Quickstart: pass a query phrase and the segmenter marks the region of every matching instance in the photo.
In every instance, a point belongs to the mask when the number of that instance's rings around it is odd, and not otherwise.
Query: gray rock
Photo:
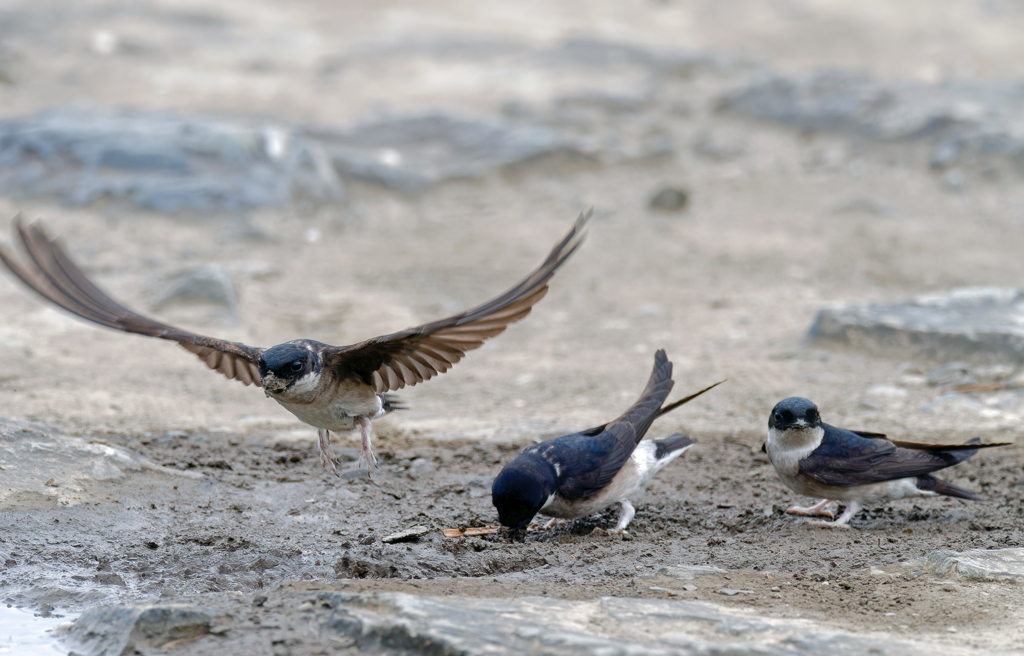
[[[412,653],[427,650],[451,654],[545,653],[554,655],[615,654],[757,654],[761,656],[832,653],[838,656],[868,653],[914,656],[937,653],[934,644],[852,634],[800,620],[773,619],[734,613],[716,606],[678,600],[607,598],[590,601],[572,601],[543,598],[494,599],[436,598],[400,594],[354,595],[321,592],[318,598],[336,610],[323,627],[354,639],[360,650],[385,649]]]
[[[342,197],[342,187],[318,147],[297,131],[282,127],[158,113],[51,110],[25,118],[0,120],[0,191],[30,196],[55,195],[76,206],[112,198],[161,212],[230,210],[288,203],[296,193],[325,202]]]
[[[395,116],[357,125],[343,131],[310,133],[325,149],[338,173],[343,176],[373,182],[395,190],[415,193],[437,183],[452,180],[477,178],[503,168],[521,164],[546,156],[564,153],[583,155],[581,147],[570,137],[540,125],[515,125],[500,120],[476,118],[440,112],[419,115]]]
[[[414,542],[431,531],[429,527],[421,525],[416,525],[394,534],[389,535],[382,538],[381,542],[388,544],[403,542]]]
[[[930,413],[951,414],[955,415],[960,413],[975,414],[982,410],[984,407],[980,401],[965,394],[953,393],[945,393],[936,398],[935,400],[922,404],[921,410]]]
[[[922,296],[912,301],[888,304],[839,304],[820,310],[809,332],[810,342],[822,345],[845,345],[870,353],[906,358],[911,357],[940,362],[961,360],[974,364],[1024,364],[1024,291],[1007,288],[958,288],[949,292]]]
[[[734,589],[725,588],[717,590],[717,594],[725,596],[734,596],[742,594],[751,594],[751,591]]]
[[[666,212],[680,212],[686,209],[689,203],[689,194],[685,189],[669,186],[658,190],[651,198],[648,203],[648,207],[654,210]]]
[[[65,505],[76,505],[89,498],[86,485],[93,482],[121,481],[130,474],[148,469],[190,477],[203,478],[196,474],[168,470],[149,461],[116,448],[80,437],[68,435],[53,427],[35,423],[14,421],[0,418],[0,466],[3,472],[4,485],[0,489],[0,505],[8,510],[30,507],[41,501],[55,502]]]
[[[199,637],[209,632],[211,624],[210,614],[204,609],[185,605],[167,605],[145,604],[143,605],[119,607],[115,606],[101,607],[88,610],[75,620],[65,639],[66,644],[75,651],[86,656],[126,656],[138,653],[150,653],[173,641]]]
[[[436,469],[432,461],[425,458],[418,458],[411,463],[409,467],[405,471],[406,475],[414,479],[418,479],[427,478],[433,475]]]
[[[364,467],[359,467],[357,468],[353,468],[341,470],[339,473],[340,479],[346,481],[351,480],[366,479],[369,477],[368,470]]]
[[[1014,82],[959,80],[935,85],[912,81],[879,82],[866,76],[834,71],[828,71],[806,76],[766,75],[731,92],[720,100],[719,108],[749,117],[784,124],[798,129],[844,133],[882,141],[925,141],[933,144],[929,163],[932,168],[941,169],[973,161],[1002,160],[1015,167],[1024,162],[1024,137],[1016,127],[1024,115],[1024,86]],[[955,178],[961,183],[966,180],[961,173]]]
[[[673,577],[679,580],[693,580],[699,576],[707,575],[724,574],[727,570],[711,566],[689,565],[679,565],[675,566],[668,566],[661,568],[658,572],[659,574]]]
[[[926,384],[933,386],[942,386],[942,387],[963,385],[977,382],[977,378],[968,364],[960,362],[954,362],[936,367],[928,371],[925,376]]]
[[[203,265],[184,270],[170,276],[163,281],[155,292],[151,308],[158,311],[168,306],[178,304],[192,305],[199,304],[209,304],[221,309],[231,320],[238,320],[238,302],[234,284],[228,272],[218,265]]]
[[[940,575],[983,581],[1024,581],[1024,548],[1016,547],[990,550],[975,549],[964,552],[936,551],[929,554],[925,560],[925,566]]]

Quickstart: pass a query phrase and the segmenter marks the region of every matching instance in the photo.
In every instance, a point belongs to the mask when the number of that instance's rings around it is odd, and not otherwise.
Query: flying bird
[[[804,516],[826,516],[835,520],[831,522],[807,520],[809,524],[828,527],[849,528],[848,521],[866,504],[882,503],[903,498],[941,495],[969,500],[981,500],[975,493],[932,477],[932,473],[968,460],[980,449],[1004,446],[1009,443],[981,444],[977,437],[958,445],[939,445],[891,440],[882,434],[842,429],[823,423],[816,405],[805,398],[793,397],[780,401],[770,413],[767,440],[762,447],[783,483],[796,493],[822,499],[811,507],[791,507],[786,513]],[[843,501],[846,508],[837,520],[825,507],[833,500]]]
[[[266,394],[298,418],[318,429],[320,456],[323,466],[338,475],[329,432],[361,428],[361,461],[377,466],[371,445],[371,422],[397,407],[388,392],[420,383],[448,370],[466,354],[529,314],[533,306],[546,295],[551,278],[581,244],[591,212],[580,215],[573,227],[534,271],[498,297],[460,314],[351,345],[334,346],[308,339],[297,339],[264,349],[189,332],[138,314],[111,298],[91,281],[65,251],[59,240],[50,237],[39,222],[25,226],[18,215],[12,224],[27,258],[19,258],[0,245],[0,259],[17,278],[44,298],[76,316],[113,329],[174,341],[200,358],[210,368],[245,385],[262,386]]]
[[[652,374],[640,398],[619,418],[609,423],[530,446],[503,468],[492,485],[492,502],[498,511],[500,524],[512,529],[513,537],[521,537],[537,513],[556,519],[573,519],[586,516],[618,502],[621,516],[613,533],[625,530],[636,512],[628,498],[637,493],[664,467],[696,442],[693,437],[677,434],[658,440],[641,441],[656,418],[671,411],[715,387],[718,383],[662,408],[673,386],[672,367],[663,349],[656,352]]]

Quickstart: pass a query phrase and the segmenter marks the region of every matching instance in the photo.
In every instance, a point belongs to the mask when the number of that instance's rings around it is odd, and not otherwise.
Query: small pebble
[[[680,212],[687,208],[689,201],[689,194],[683,189],[672,187],[665,187],[656,192],[649,202],[648,205],[650,209],[667,212]]]

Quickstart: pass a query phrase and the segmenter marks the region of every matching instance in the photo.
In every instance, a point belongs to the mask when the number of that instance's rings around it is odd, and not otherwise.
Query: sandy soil
[[[716,96],[749,73],[723,72],[680,81],[672,91],[689,109],[660,123],[680,146],[673,158],[609,166],[553,161],[476,182],[448,183],[411,198],[352,183],[342,205],[259,210],[250,217],[270,241],[223,240],[224,216],[166,217],[116,205],[72,209],[51,200],[0,198],[0,216],[42,217],[105,287],[134,307],[147,310],[163,277],[192,264],[215,263],[236,274],[241,322],[224,325],[203,307],[167,307],[158,316],[188,328],[264,346],[299,337],[344,344],[443,316],[498,294],[538,262],[581,210],[596,208],[589,237],[532,315],[436,380],[400,394],[410,409],[378,423],[382,474],[338,480],[320,471],[310,430],[255,390],[221,379],[172,344],[105,331],[64,317],[8,281],[0,282],[0,416],[51,423],[208,477],[207,482],[158,476],[92,489],[93,502],[65,508],[31,504],[3,509],[6,553],[18,564],[6,576],[15,601],[82,607],[94,601],[238,590],[249,594],[283,581],[352,579],[344,587],[471,595],[662,596],[679,584],[659,568],[680,564],[720,567],[683,595],[856,628],[900,631],[957,644],[1023,644],[1019,626],[993,631],[1023,600],[1014,586],[941,583],[900,566],[933,550],[1020,545],[1022,446],[979,455],[946,477],[985,496],[984,504],[929,499],[863,511],[849,533],[807,529],[780,513],[794,501],[758,451],[769,409],[785,395],[809,396],[830,423],[915,439],[1015,441],[1021,415],[1015,392],[979,393],[984,410],[925,409],[943,390],[906,381],[933,365],[807,348],[804,337],[818,307],[833,301],[898,299],[961,285],[1019,286],[1024,278],[1023,192],[1018,178],[979,180],[958,193],[944,189],[920,150],[804,135],[717,115]],[[11,84],[0,84],[0,103],[8,116],[79,102],[332,124],[379,111],[442,106],[489,113],[511,97],[543,105],[571,84],[629,87],[638,81],[629,71],[570,81],[543,69],[410,54],[411,44],[453,37],[540,46],[579,35],[720,52],[789,72],[837,66],[886,78],[999,77],[1016,74],[1024,51],[1024,13],[1013,3],[965,3],[937,13],[930,3],[762,3],[664,2],[508,5],[452,2],[429,11],[418,4],[251,3],[119,5],[92,1],[67,10],[47,3],[8,4],[1,14],[18,19],[0,28]],[[725,378],[729,382],[655,425],[657,436],[684,429],[701,442],[657,479],[639,503],[629,542],[587,534],[614,521],[611,513],[513,545],[485,538],[384,546],[375,538],[418,522],[435,528],[492,524],[488,481],[517,450],[537,439],[611,419],[636,397],[659,347],[675,362],[676,397]],[[692,194],[687,212],[667,215],[647,209],[651,193],[668,182]],[[743,143],[743,155],[719,161],[700,156],[687,145],[703,133]],[[58,576],[76,595],[26,592],[30,564],[66,570]],[[858,198],[883,202],[890,214],[836,211]],[[104,55],[98,30],[118,34],[119,51]],[[729,598],[716,593],[723,586],[754,591]],[[872,567],[897,575],[872,578]]]

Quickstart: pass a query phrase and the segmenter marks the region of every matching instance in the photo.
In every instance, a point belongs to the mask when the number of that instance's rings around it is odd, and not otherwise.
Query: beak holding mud
[[[286,391],[287,382],[278,378],[272,373],[268,373],[262,377],[261,383],[268,396]]]

